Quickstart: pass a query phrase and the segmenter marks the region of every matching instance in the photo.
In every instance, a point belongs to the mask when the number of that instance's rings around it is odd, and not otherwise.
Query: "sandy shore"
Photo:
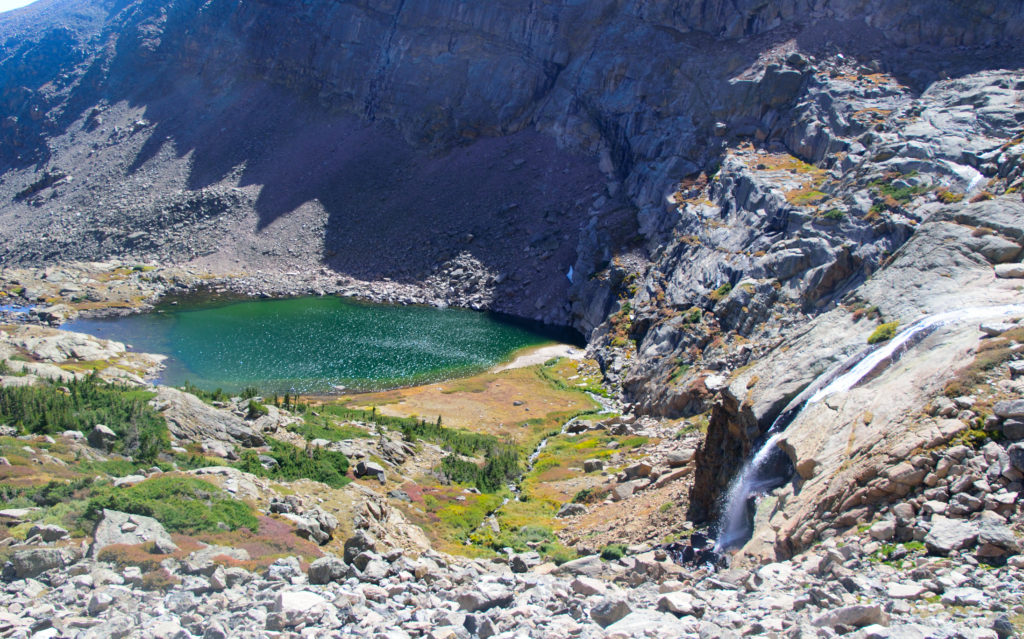
[[[543,363],[553,358],[564,357],[576,360],[583,359],[585,354],[584,350],[568,344],[557,344],[535,348],[520,355],[511,361],[492,368],[490,372],[499,372],[517,368],[521,368]]]

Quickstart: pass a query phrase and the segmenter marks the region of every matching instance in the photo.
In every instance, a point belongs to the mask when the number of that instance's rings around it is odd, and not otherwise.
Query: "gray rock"
[[[1017,324],[1002,322],[990,322],[988,323],[984,323],[979,326],[980,331],[984,333],[988,336],[998,336],[1004,333],[1019,327]]]
[[[513,593],[507,588],[498,584],[484,582],[473,588],[458,594],[456,600],[461,610],[469,612],[482,612],[497,607],[505,607],[511,604],[513,600]]]
[[[577,503],[567,502],[560,507],[555,516],[561,518],[585,514],[587,512],[587,508],[585,505]]]
[[[113,603],[114,599],[111,595],[103,591],[94,591],[87,601],[86,608],[87,613],[91,616],[97,616],[106,610]]]
[[[280,628],[294,627],[304,623],[315,622],[329,609],[330,603],[318,593],[307,591],[299,591],[297,592],[281,592],[277,594],[274,603],[274,612],[277,616],[276,623]],[[268,627],[271,625],[268,618]]]
[[[64,568],[72,564],[80,558],[80,554],[74,547],[65,547],[63,548],[39,548],[20,550],[13,553],[10,559],[11,569],[14,578],[19,579],[34,578],[49,570]]]
[[[659,610],[670,612],[682,616],[703,616],[705,609],[704,602],[685,592],[672,592],[663,595],[659,600],[658,605]]]
[[[1024,264],[1020,263],[1014,263],[1010,264],[997,264],[994,268],[996,278],[1024,278]]]
[[[224,442],[229,445],[238,444],[245,447],[254,447],[263,446],[266,442],[242,418],[229,411],[212,407],[193,395],[166,386],[157,386],[157,395],[151,402],[155,409],[162,414],[167,423],[171,436],[182,442],[211,440]]]
[[[827,611],[819,615],[812,620],[812,625],[820,627],[830,627],[843,626],[862,627],[877,624],[885,626],[890,622],[888,616],[877,603],[869,605],[855,605],[842,607]]]
[[[1002,523],[988,519],[982,519],[978,524],[978,540],[979,544],[989,544],[1001,548],[1015,554],[1020,550],[1020,545],[1013,532],[1008,526]]]
[[[931,552],[947,556],[952,551],[968,547],[976,542],[978,535],[978,530],[972,525],[964,521],[935,515],[932,519],[932,525],[924,540],[925,544]]]
[[[674,451],[667,456],[666,461],[671,468],[677,468],[685,466],[691,462],[695,456],[695,450],[691,449],[685,449],[678,451]]]
[[[1009,440],[1014,441],[1018,441],[1024,439],[1024,420],[1020,419],[1006,419],[1002,424],[1001,429],[1004,437]]]
[[[998,416],[1005,419],[1024,419],[1024,399],[1016,399],[1018,400],[1001,401],[996,403],[993,407],[993,413]]]
[[[535,552],[526,552],[512,555],[509,560],[509,566],[513,573],[526,573],[541,563],[541,558],[539,554]]]
[[[629,603],[624,599],[620,597],[607,597],[598,602],[590,611],[590,616],[593,621],[602,627],[605,628],[625,617],[633,611]]]
[[[329,555],[317,559],[310,564],[307,574],[309,583],[314,584],[325,584],[337,581],[342,581],[346,576],[348,571],[348,567],[342,559]]]
[[[275,560],[267,569],[265,573],[266,578],[272,580],[289,582],[298,577],[304,576],[298,558],[291,556]]]
[[[872,538],[881,541],[886,541],[890,540],[894,537],[896,528],[895,520],[881,520],[873,525],[870,529],[869,532]]]
[[[94,541],[90,550],[91,556],[95,557],[105,547],[116,544],[135,545],[150,542],[154,543],[154,550],[163,554],[173,553],[178,549],[162,525],[155,518],[104,509],[103,514],[93,533]]]
[[[598,555],[591,555],[567,562],[558,567],[554,572],[563,575],[583,575],[593,577],[600,575],[603,570],[604,565]]]
[[[118,436],[114,431],[105,425],[101,424],[97,424],[90,433],[88,437],[88,444],[94,448],[107,452],[111,451],[118,441]]]
[[[385,469],[380,465],[374,462],[362,460],[356,464],[354,471],[354,475],[358,478],[364,477],[369,475],[377,478],[383,484],[386,480],[386,476]]]
[[[67,530],[57,525],[46,525],[36,524],[31,527],[28,532],[27,537],[31,538],[38,535],[44,542],[53,542],[70,536]]]
[[[653,468],[651,464],[645,462],[641,462],[628,467],[623,471],[629,480],[649,477]]]
[[[600,459],[592,458],[584,461],[583,464],[584,471],[588,473],[602,470],[604,467],[604,462]]]
[[[1010,462],[1015,469],[1021,472],[1024,472],[1024,441],[1010,445],[1006,450]]]

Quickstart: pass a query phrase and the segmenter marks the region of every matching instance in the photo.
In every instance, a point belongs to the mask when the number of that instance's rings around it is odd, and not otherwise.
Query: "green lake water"
[[[308,297],[223,303],[181,303],[175,306],[166,305],[149,313],[116,318],[75,320],[61,328],[125,342],[135,351],[157,353],[169,356],[160,383],[178,386],[188,381],[203,389],[236,392],[247,386],[255,386],[265,393],[283,392],[328,393],[342,386],[349,391],[378,389],[429,382],[482,371],[508,358],[515,350],[552,341],[553,336],[491,315],[459,309],[369,304],[335,297]]]

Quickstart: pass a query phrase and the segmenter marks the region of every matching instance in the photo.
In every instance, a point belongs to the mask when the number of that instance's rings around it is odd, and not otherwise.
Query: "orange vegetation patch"
[[[445,426],[509,438],[518,443],[533,441],[538,434],[559,427],[566,415],[596,409],[596,404],[584,393],[558,389],[539,375],[536,366],[483,374],[468,378],[416,387],[347,397],[342,399],[355,409],[376,406],[380,414],[399,417],[415,417],[433,420],[440,415]]]

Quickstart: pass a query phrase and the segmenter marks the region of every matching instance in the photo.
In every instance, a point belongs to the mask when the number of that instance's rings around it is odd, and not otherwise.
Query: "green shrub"
[[[29,433],[58,433],[68,429],[89,433],[96,424],[105,424],[118,435],[114,451],[143,460],[152,460],[169,445],[166,422],[146,403],[154,394],[102,381],[95,372],[84,378],[61,382],[50,382],[37,386],[0,388],[0,423],[7,423]]]
[[[274,479],[291,481],[304,478],[323,483],[335,488],[340,488],[352,481],[346,476],[349,466],[349,460],[342,453],[309,446],[304,449],[272,438],[267,440],[272,450],[267,454],[277,462],[277,466],[271,469],[264,468],[257,453],[251,450],[244,451],[237,467],[245,472]]]
[[[258,520],[248,505],[232,498],[211,483],[192,477],[161,475],[127,488],[116,488],[108,486],[90,499],[86,513],[88,518],[97,519],[104,508],[123,512],[154,517],[170,531],[180,532],[193,531],[213,531],[225,528],[233,530],[244,527],[254,531],[258,528]]]
[[[845,213],[839,209],[833,208],[823,214],[823,218],[831,220],[841,220],[845,218]]]
[[[726,283],[717,288],[715,291],[710,294],[710,299],[716,302],[723,299],[732,291],[732,287],[731,283],[726,282]]]
[[[504,488],[508,483],[516,480],[523,473],[519,463],[519,454],[515,447],[508,445],[498,445],[487,451],[485,455],[485,461],[482,466],[462,459],[454,455],[449,455],[444,458],[439,466],[439,471],[451,480],[457,483],[474,485],[483,493],[494,493]]]
[[[886,341],[894,337],[899,324],[900,323],[895,321],[881,324],[871,333],[867,339],[867,344],[875,344]]]
[[[327,417],[318,418],[314,416],[310,416],[302,423],[290,425],[287,430],[298,434],[307,440],[322,439],[329,441],[340,441],[349,439],[372,438],[373,434],[363,428],[346,424],[331,423]]]
[[[600,557],[605,560],[611,561],[621,559],[626,553],[626,544],[609,544],[600,550]]]
[[[254,400],[250,400],[248,404],[247,415],[247,419],[253,420],[269,414],[269,409],[264,405],[259,403]]]

